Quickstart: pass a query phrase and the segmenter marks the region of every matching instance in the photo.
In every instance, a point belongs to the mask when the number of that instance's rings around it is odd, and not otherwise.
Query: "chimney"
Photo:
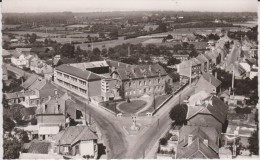
[[[47,104],[44,103],[43,112],[45,113],[47,109]]]
[[[191,144],[193,139],[193,135],[188,135],[188,145],[190,145]]]
[[[203,142],[208,148],[208,139],[204,139]]]
[[[215,77],[217,80],[217,72],[215,72]]]
[[[149,70],[151,73],[151,65],[149,65]]]

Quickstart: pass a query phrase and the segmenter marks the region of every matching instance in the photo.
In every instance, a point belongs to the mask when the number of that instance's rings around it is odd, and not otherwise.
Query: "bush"
[[[167,139],[166,138],[162,138],[159,140],[160,144],[161,145],[167,145]]]
[[[172,134],[168,132],[165,136],[165,139],[168,140],[172,137]]]
[[[251,108],[247,107],[243,108],[237,107],[235,109],[236,113],[246,114],[250,114],[251,112]]]

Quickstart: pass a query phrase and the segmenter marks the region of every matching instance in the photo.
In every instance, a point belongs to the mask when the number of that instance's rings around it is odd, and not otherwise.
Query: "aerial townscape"
[[[3,146],[3,159],[190,159],[222,159],[255,158],[259,157],[258,94],[258,38],[257,11],[244,12],[209,12],[162,10],[156,10],[124,11],[120,10],[106,11],[63,11],[38,11],[34,12],[27,11],[25,6],[19,6],[18,0],[12,0],[3,5],[2,22],[2,72]],[[12,10],[9,5],[17,2],[18,9],[24,7],[24,12]],[[41,8],[40,3],[35,4],[30,1],[32,7]],[[178,6],[178,1],[174,2]]]

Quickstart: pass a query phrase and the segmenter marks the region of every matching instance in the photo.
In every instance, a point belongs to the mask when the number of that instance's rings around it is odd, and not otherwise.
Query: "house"
[[[25,100],[25,96],[24,93],[19,91],[20,92],[6,93],[5,92],[5,97],[8,102],[8,104],[19,104],[19,103],[24,101]]]
[[[74,156],[78,155],[83,156],[89,155],[90,157],[97,158],[98,151],[97,140],[98,138],[96,134],[87,126],[70,126],[63,130],[57,134],[55,140],[55,145],[56,143],[58,153],[62,155],[67,155]]]
[[[47,141],[42,141],[35,139],[31,141],[32,142],[26,143],[24,144],[23,147],[24,152],[28,153],[41,154],[48,154],[50,152],[51,148],[51,143]]]
[[[20,68],[23,68],[26,64],[26,60],[25,55],[16,51],[12,51],[11,54],[12,55],[11,59],[11,63],[16,66]]]
[[[197,102],[195,105],[189,105],[188,103],[188,110],[186,118],[187,119],[187,123],[188,125],[199,126],[210,126],[216,128],[219,134],[220,133],[224,130],[226,129],[223,127],[226,122],[228,108],[226,104],[218,98],[215,96],[211,95],[206,98]]]
[[[4,62],[10,62],[12,56],[8,50],[2,49],[2,57]]]
[[[220,89],[221,81],[216,78],[216,77],[209,73],[204,73],[200,78],[196,84],[195,93],[197,93],[202,90],[206,91],[208,93],[216,94],[220,92]]]
[[[184,126],[180,129],[179,134],[180,135],[177,150],[177,154],[176,158],[179,159],[215,159],[220,157],[218,155],[219,151],[219,134],[214,127],[210,127],[192,126]]]
[[[250,79],[254,79],[253,78],[258,76],[258,67],[254,66],[253,66],[250,71],[249,76]]]
[[[109,78],[105,78],[101,80],[101,92],[102,100],[105,101],[120,99],[121,99],[120,93],[119,90],[121,86],[120,85],[119,81],[115,79]]]
[[[37,122],[39,127],[39,131],[38,136],[39,134],[39,139],[44,140],[46,139],[47,140],[53,139],[53,135],[54,136],[59,133],[60,129],[64,127],[65,127],[65,100],[57,98],[51,98],[51,96],[48,100],[39,107],[37,108],[36,113]]]
[[[63,64],[67,64],[76,63],[77,61],[77,59],[75,58],[59,57],[61,56],[57,55],[56,55],[53,61],[53,67],[57,67]]]
[[[208,72],[209,68],[209,60],[203,55],[205,54],[200,54],[195,58],[198,59],[201,63],[201,72],[203,73]]]

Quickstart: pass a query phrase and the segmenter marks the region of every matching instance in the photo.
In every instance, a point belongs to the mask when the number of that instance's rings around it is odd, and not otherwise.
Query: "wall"
[[[88,92],[88,96],[90,97],[97,96],[101,96],[101,80],[97,80],[95,81],[90,81],[88,84],[88,88],[89,88]]]
[[[79,149],[80,155],[83,155],[81,156],[86,155],[95,156],[94,145],[94,144],[93,140],[89,140],[91,141],[81,141],[79,145]]]
[[[208,126],[216,128],[216,130],[219,132],[217,133],[221,133],[222,131],[222,123],[217,120],[211,115],[201,114],[197,114],[197,115],[189,120],[188,121],[188,125],[204,126]]]
[[[38,124],[62,124],[60,125],[65,126],[65,115],[59,115],[55,114],[57,115],[36,115]]]

